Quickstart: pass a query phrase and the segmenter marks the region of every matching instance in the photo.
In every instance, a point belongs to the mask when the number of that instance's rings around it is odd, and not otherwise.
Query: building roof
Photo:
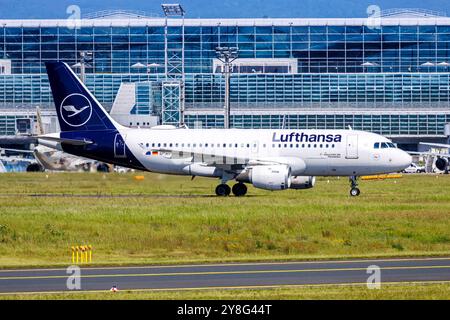
[[[184,19],[185,26],[270,26],[288,26],[292,25],[297,26],[325,26],[329,25],[336,26],[366,26],[373,22],[368,19],[358,18],[345,18],[328,19],[322,18],[314,19],[292,18],[294,19],[268,18],[256,18],[254,19]],[[164,26],[166,20],[162,18],[142,18],[136,19],[112,18],[103,18],[99,19],[80,19],[80,27],[98,27],[151,26]],[[381,17],[379,21],[382,26],[390,26],[403,25],[407,26],[424,25],[450,25],[450,17],[437,17],[417,18]],[[47,27],[66,26],[69,20],[65,19],[28,19],[26,20],[0,20],[0,27]],[[182,26],[182,20],[180,19],[168,19],[168,26]]]
[[[292,25],[299,26],[324,26],[328,25],[339,26],[345,25],[354,26],[361,26],[377,24],[390,26],[395,25],[450,25],[450,17],[447,17],[445,12],[434,11],[423,9],[412,8],[390,9],[377,12],[374,7],[374,12],[368,12],[369,18],[245,18],[201,19],[203,18],[191,19],[187,19],[171,18],[167,19],[168,25],[173,26],[181,26],[184,20],[184,26],[270,26],[274,25],[279,26],[288,26]],[[79,21],[81,27],[104,26],[165,26],[166,19],[162,18],[155,14],[150,14],[143,11],[125,10],[105,10],[86,14]],[[67,25],[68,21],[73,25],[73,19],[5,19],[0,21],[0,26],[15,27],[32,27],[41,26],[50,27]]]

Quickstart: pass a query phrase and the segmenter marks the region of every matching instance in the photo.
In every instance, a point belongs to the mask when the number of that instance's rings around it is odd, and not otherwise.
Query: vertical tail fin
[[[46,67],[52,93],[57,113],[61,131],[80,131],[116,129],[119,125],[114,121],[97,100],[75,74],[66,63],[60,62],[46,62]]]

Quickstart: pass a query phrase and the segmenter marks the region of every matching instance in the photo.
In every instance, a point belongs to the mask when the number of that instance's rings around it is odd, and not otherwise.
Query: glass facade
[[[176,51],[184,48],[186,121],[189,126],[200,122],[207,127],[223,127],[223,118],[220,114],[224,99],[224,82],[221,74],[214,73],[213,66],[217,46],[239,47],[239,59],[297,59],[297,68],[291,73],[271,73],[267,71],[234,74],[231,78],[231,104],[235,113],[232,117],[232,124],[237,127],[344,128],[349,125],[356,129],[362,129],[389,135],[441,135],[450,115],[450,18],[410,17],[406,19],[391,17],[375,28],[367,27],[367,19],[234,19],[186,19],[184,28],[179,20],[171,20],[167,29],[167,44],[163,19],[103,19],[83,20],[81,28],[72,30],[66,26],[66,20],[0,20],[0,56],[11,61],[11,75],[0,75],[0,114],[2,108],[33,108],[38,105],[45,109],[53,106],[44,66],[44,61],[61,60],[71,65],[79,62],[79,51],[92,51],[93,59],[87,69],[86,85],[108,109],[113,102],[121,82],[145,82],[138,87],[136,114],[159,111],[162,97],[162,86],[148,85],[164,81],[165,48]],[[154,64],[153,68],[140,70],[131,67],[136,64]]]
[[[309,114],[305,115],[291,114],[277,115],[269,114],[243,114],[231,116],[231,126],[237,128],[264,128],[307,129],[347,129],[349,125],[355,130],[362,130],[375,132],[388,136],[439,136],[443,134],[443,129],[445,124],[450,122],[450,113],[430,115],[431,114],[368,114],[336,113],[334,114]],[[186,117],[186,122],[189,127],[200,126],[204,128],[208,128],[223,127],[224,116],[220,114],[213,114],[203,115],[199,113],[193,113],[189,112]]]
[[[305,25],[305,20],[294,19],[287,26],[285,21],[269,20],[262,25],[249,26],[249,20],[237,20],[233,23],[207,20],[203,23],[187,21],[183,35],[181,25],[168,27],[168,41],[170,49],[181,49],[184,40],[186,73],[212,73],[212,59],[216,57],[215,48],[219,46],[228,46],[239,47],[239,58],[298,58],[298,73],[348,73],[379,72],[432,72],[447,71],[448,66],[438,64],[450,60],[450,24],[447,19],[442,19],[442,25],[437,24],[433,18],[417,18],[414,24],[409,18],[406,25],[382,25],[376,29],[363,25],[365,21],[361,19],[361,25],[355,25],[356,20],[347,19],[351,25],[346,25],[342,22],[335,25]],[[16,74],[45,72],[43,62],[58,59],[73,64],[77,62],[78,52],[84,50],[93,51],[92,73],[132,73],[131,65],[140,62],[164,64],[165,48],[165,32],[163,19],[158,26],[150,20],[151,26],[143,24],[122,26],[126,23],[112,21],[109,26],[99,26],[94,23],[86,23],[79,29],[69,29],[64,20],[56,20],[47,26],[44,22],[32,27],[20,26],[10,26],[5,22],[0,30],[0,52],[6,53],[12,61],[12,72]],[[425,62],[435,62],[435,66],[422,66]],[[373,65],[364,66],[365,61]]]

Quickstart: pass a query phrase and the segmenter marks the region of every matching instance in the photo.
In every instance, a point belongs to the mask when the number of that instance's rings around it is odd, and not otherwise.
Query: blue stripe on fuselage
[[[100,130],[60,132],[60,138],[81,140],[85,139],[93,142],[94,143],[82,146],[69,145],[62,143],[62,150],[71,154],[96,160],[103,162],[140,170],[146,170],[146,169],[125,144],[125,156],[121,156],[117,157],[114,149],[114,145],[117,134],[121,134],[115,129],[111,130]]]

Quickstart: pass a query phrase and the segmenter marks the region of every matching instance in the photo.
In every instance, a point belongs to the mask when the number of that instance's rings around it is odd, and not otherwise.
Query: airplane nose
[[[400,166],[400,170],[402,170],[408,167],[409,167],[412,162],[412,158],[409,154],[402,150],[399,150],[399,153],[397,157],[397,164],[399,168]]]

